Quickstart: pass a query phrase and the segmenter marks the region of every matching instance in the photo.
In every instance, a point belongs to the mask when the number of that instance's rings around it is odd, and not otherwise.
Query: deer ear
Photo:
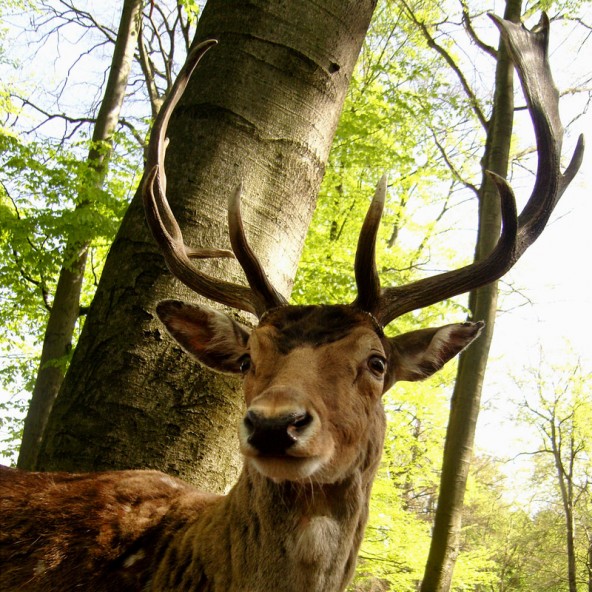
[[[249,332],[246,328],[225,314],[205,306],[190,304],[175,300],[165,300],[158,304],[156,310],[158,316],[165,326],[170,334],[186,351],[205,365],[215,370],[223,372],[236,373],[240,372],[241,359],[248,352],[247,347]]]
[[[452,324],[437,328],[423,329],[403,334],[389,339],[392,350],[392,363],[394,367],[394,381],[417,381],[427,378],[442,368],[445,364],[469,345],[480,333],[485,323],[481,321],[476,323],[468,322],[460,324]]]

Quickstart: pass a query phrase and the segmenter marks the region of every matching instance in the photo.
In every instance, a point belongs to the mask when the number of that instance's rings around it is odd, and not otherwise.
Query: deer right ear
[[[206,306],[190,304],[175,300],[165,300],[158,304],[156,310],[158,316],[165,326],[170,334],[186,351],[205,365],[215,370],[222,372],[236,373],[240,372],[241,359],[248,353],[247,344],[249,337],[249,331],[244,327],[225,314]]]

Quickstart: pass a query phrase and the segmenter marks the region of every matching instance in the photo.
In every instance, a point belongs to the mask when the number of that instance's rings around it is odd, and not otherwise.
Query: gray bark
[[[323,3],[301,0],[280,3],[209,0],[198,25],[196,41],[214,37],[220,42],[202,60],[169,124],[170,143],[166,160],[169,200],[189,245],[227,247],[226,198],[242,179],[244,186],[243,212],[248,239],[280,292],[288,295],[351,74],[375,6],[375,0],[331,0]],[[236,424],[243,407],[238,380],[209,372],[192,361],[167,338],[154,313],[156,303],[167,296],[198,300],[168,274],[145,225],[141,203],[136,195],[126,215],[106,263],[103,276],[46,433],[40,464],[43,469],[77,470],[151,467],[177,474],[212,491],[223,491],[234,479],[238,465]],[[243,281],[234,261],[199,262],[204,270],[236,282]]]

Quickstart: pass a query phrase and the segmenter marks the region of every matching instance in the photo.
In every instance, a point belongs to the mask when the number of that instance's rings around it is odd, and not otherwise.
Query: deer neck
[[[247,466],[237,486],[237,514],[244,515],[243,493],[249,493],[248,512],[256,516],[259,523],[259,536],[267,549],[279,549],[284,547],[286,559],[294,565],[307,565],[321,572],[325,569],[336,571],[337,564],[343,566],[355,559],[368,513],[368,499],[369,489],[358,470],[337,483],[327,484],[282,482],[275,483]]]
[[[175,570],[167,560],[159,571],[188,584],[187,588],[215,592],[259,592],[263,590],[282,592],[300,592],[307,589],[319,592],[336,592],[344,590],[352,576],[367,517],[370,491],[379,458],[371,462],[367,460],[336,484],[282,482],[277,484],[246,463],[238,481],[229,494],[207,508],[194,523],[176,535],[168,553],[186,573],[174,575]]]

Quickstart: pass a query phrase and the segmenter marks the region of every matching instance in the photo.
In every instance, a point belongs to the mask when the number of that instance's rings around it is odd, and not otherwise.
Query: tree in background
[[[525,378],[518,379],[517,383],[524,395],[522,406],[522,421],[535,427],[539,435],[539,447],[532,454],[536,455],[535,479],[539,486],[551,485],[545,496],[546,503],[552,510],[555,506],[552,501],[558,499],[563,514],[563,526],[564,570],[558,570],[559,581],[567,580],[569,592],[577,592],[581,583],[590,584],[590,564],[589,519],[592,477],[592,382],[589,376],[585,375],[579,362],[569,366],[552,365],[542,359],[539,367],[530,369]],[[567,579],[561,574],[567,573]]]
[[[80,315],[80,298],[90,244],[90,240],[76,235],[65,237],[65,247],[63,253],[63,261],[51,303],[47,297],[49,313],[36,380],[24,425],[23,434],[18,463],[19,468],[32,470],[36,468],[37,457],[50,412],[63,380],[66,366],[64,362],[71,349],[75,327]],[[93,194],[102,190],[107,172],[109,160],[124,98],[126,93],[133,56],[137,43],[142,4],[141,0],[126,0],[124,4],[105,90],[95,122],[87,162],[88,175],[76,201],[74,215],[92,206]]]
[[[4,427],[17,437],[20,426],[10,409],[21,405],[19,391],[33,391],[21,453],[20,465],[32,467],[44,424],[67,367],[78,333],[101,271],[107,249],[129,201],[130,188],[137,183],[151,113],[155,113],[172,82],[188,45],[197,10],[194,2],[149,4],[140,18],[141,2],[124,2],[120,28],[112,28],[109,22],[114,12],[93,13],[69,3],[42,0],[31,2],[28,27],[20,5],[4,4],[6,20],[11,23],[11,53],[20,57],[6,62],[4,80],[11,80],[14,67],[33,67],[51,53],[58,38],[61,51],[54,65],[68,74],[54,87],[48,85],[42,93],[22,75],[10,83],[11,109],[4,108],[5,122],[0,139],[2,143],[2,182],[5,193],[0,214],[9,249],[2,252],[0,317],[5,329],[1,345],[5,362],[0,370],[0,381],[12,395],[12,401],[2,403],[8,413]],[[104,73],[102,55],[113,57],[112,66]],[[21,42],[27,49],[19,56],[18,47]],[[76,44],[76,52],[68,52],[68,44]],[[124,105],[128,76],[131,81]]]
[[[497,281],[471,292],[469,300],[469,318],[483,320],[487,323],[483,336],[476,345],[461,356],[451,402],[451,408],[445,443],[439,497],[430,549],[421,588],[422,592],[448,592],[451,585],[455,562],[459,552],[464,496],[474,445],[475,432],[480,406],[481,394],[497,310]],[[483,171],[481,184],[476,193],[479,205],[479,220],[475,256],[476,261],[485,258],[495,246],[501,227],[501,211],[496,187],[485,171],[491,171],[503,177],[507,177],[514,116],[513,66],[504,41],[500,41],[497,53],[488,48],[497,57],[493,105],[489,119],[484,121],[482,113],[479,118],[487,133],[484,155],[481,162]],[[520,0],[507,0],[503,19],[519,22],[523,5]],[[464,16],[470,28],[471,22],[467,7]]]

